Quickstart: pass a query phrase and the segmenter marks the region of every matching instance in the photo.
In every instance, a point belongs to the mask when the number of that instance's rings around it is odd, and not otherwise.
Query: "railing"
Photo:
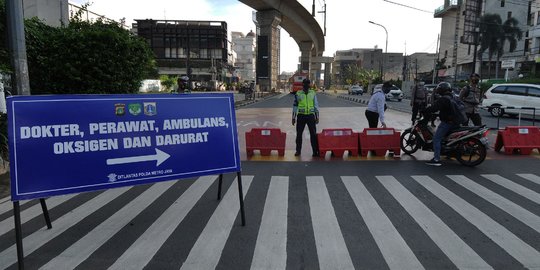
[[[532,126],[535,126],[536,118],[536,110],[539,110],[540,108],[530,107],[523,107],[503,106],[483,106],[479,108],[482,108],[491,111],[491,109],[496,108],[504,110],[512,109],[513,110],[519,110],[518,117],[518,126],[521,126],[522,111],[532,111]],[[500,129],[500,119],[503,115],[503,113],[500,113],[497,118],[497,127],[494,129]]]

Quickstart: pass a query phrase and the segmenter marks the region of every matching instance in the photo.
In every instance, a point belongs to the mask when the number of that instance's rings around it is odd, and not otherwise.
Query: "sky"
[[[388,52],[410,54],[417,52],[435,53],[437,48],[437,38],[441,28],[441,20],[433,17],[434,10],[444,4],[444,0],[298,0],[310,12],[315,1],[316,19],[324,31],[324,24],[323,13],[317,13],[322,10],[325,2],[327,6],[325,48],[324,56],[333,56],[337,50],[346,50],[356,48],[377,48],[385,49],[386,34],[383,28],[368,22],[369,20],[382,25],[388,30]],[[251,30],[255,31],[255,26],[252,19],[252,8],[236,0],[91,0],[89,10],[114,20],[126,19],[126,24],[131,25],[137,19],[199,20],[227,21],[228,31],[237,31],[246,34]],[[291,72],[296,70],[300,53],[298,46],[286,31],[282,29],[281,56],[281,72]],[[69,0],[77,6],[88,2],[88,0]]]

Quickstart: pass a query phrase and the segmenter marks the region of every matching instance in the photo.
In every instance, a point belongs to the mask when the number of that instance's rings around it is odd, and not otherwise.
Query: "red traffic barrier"
[[[285,152],[286,133],[277,128],[254,128],[245,133],[246,145],[246,151],[248,156],[252,156],[254,150],[260,150],[261,156],[269,156],[272,150],[277,150],[279,155],[280,156],[284,156]]]
[[[359,147],[361,151],[361,156],[368,156],[369,151],[373,151],[377,156],[385,156],[387,151],[391,151],[396,156],[400,156],[400,132],[396,132],[394,128],[365,128],[364,131],[359,134]]]
[[[322,132],[317,134],[318,138],[319,148],[319,152],[324,156],[327,151],[332,151],[332,154],[337,157],[342,157],[345,151],[349,151],[349,154],[353,156],[358,156],[358,133],[353,132],[351,128],[345,129],[323,129]]]
[[[523,155],[527,155],[531,154],[532,150],[535,149],[540,152],[540,128],[535,126],[508,126],[503,130],[499,130],[497,136],[494,149],[498,152],[504,147],[504,153],[509,154],[518,153]]]

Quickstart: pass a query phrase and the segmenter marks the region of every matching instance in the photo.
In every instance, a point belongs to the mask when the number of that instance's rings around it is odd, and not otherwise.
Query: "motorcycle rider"
[[[440,124],[439,124],[435,133],[433,137],[433,143],[434,157],[430,161],[426,162],[427,165],[438,166],[442,165],[440,156],[441,150],[441,144],[442,140],[450,131],[459,127],[461,125],[458,123],[454,123],[452,116],[452,106],[450,98],[453,98],[452,87],[450,83],[446,82],[442,82],[437,85],[435,90],[441,97],[431,106],[430,106],[424,110],[424,114],[429,115],[432,113],[439,111]]]

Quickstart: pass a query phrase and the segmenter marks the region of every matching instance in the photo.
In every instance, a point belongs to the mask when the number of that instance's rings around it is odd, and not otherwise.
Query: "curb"
[[[267,95],[261,98],[250,100],[244,100],[235,102],[235,108],[237,108],[253,104],[258,102],[275,96],[281,93],[277,93],[273,92],[275,93],[270,93]]]

